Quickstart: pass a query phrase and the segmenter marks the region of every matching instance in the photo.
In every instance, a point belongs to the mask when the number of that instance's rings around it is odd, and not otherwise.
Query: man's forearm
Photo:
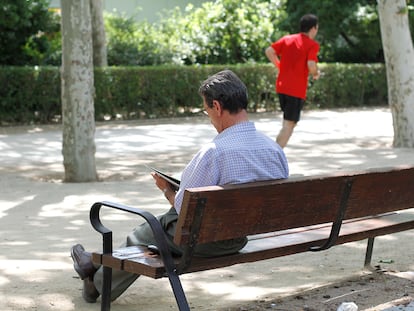
[[[280,61],[273,48],[272,47],[268,47],[265,51],[265,54],[269,60],[269,61],[273,63],[275,67],[279,68],[280,64]]]
[[[320,74],[317,64],[315,61],[308,61],[308,68],[309,72],[315,80],[319,78]]]

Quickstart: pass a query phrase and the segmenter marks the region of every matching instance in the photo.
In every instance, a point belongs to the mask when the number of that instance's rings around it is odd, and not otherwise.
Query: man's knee
[[[283,123],[282,128],[287,131],[288,131],[292,132],[295,127],[297,123],[297,122],[289,120],[283,120]]]
[[[293,132],[294,127],[296,126],[296,122],[287,120],[283,120],[283,124],[279,134],[276,139],[276,142],[283,148],[286,146]]]

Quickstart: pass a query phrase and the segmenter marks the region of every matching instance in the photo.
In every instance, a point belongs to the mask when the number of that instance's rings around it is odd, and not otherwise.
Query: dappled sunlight
[[[332,273],[328,276],[323,274],[324,266],[312,266],[307,263],[300,265],[295,261],[291,261],[296,257],[292,256],[290,260],[290,264],[284,264],[283,267],[272,268],[270,274],[269,272],[272,262],[284,261],[278,259],[244,265],[198,273],[192,276],[185,275],[183,278],[184,287],[190,297],[195,292],[194,301],[200,296],[200,292],[212,299],[231,301],[249,301],[266,297],[273,295],[285,295],[295,291],[309,289],[318,286],[324,285],[338,277],[339,273]],[[255,266],[264,266],[261,268],[255,268]]]
[[[85,225],[88,223],[84,220],[76,219],[77,220],[72,220],[68,222],[72,224],[74,225],[79,226]]]
[[[151,126],[142,126],[140,127],[115,129],[100,131],[97,129],[96,139],[97,151],[97,156],[116,153],[135,152],[162,152],[180,150],[184,148],[193,147],[199,148],[207,140],[203,138],[207,132],[212,134],[209,140],[214,137],[215,133],[210,125],[202,124],[196,126],[192,124],[179,124],[173,123],[171,124],[163,124]]]
[[[30,299],[21,295],[11,294],[13,295],[8,295],[2,299],[1,295],[0,297],[3,306],[10,309],[2,309],[5,310],[36,310],[40,310],[44,311],[51,310],[67,311],[71,310],[75,310],[74,305],[72,301],[72,297],[70,295],[56,294],[43,294],[38,295],[35,299]]]
[[[110,201],[118,203],[125,204],[125,194],[117,196],[116,194],[107,194],[103,192],[91,192],[88,194],[68,195],[63,197],[62,201],[56,202],[52,204],[46,204],[41,207],[38,216],[48,218],[64,217],[66,218],[75,216],[80,214],[87,215],[93,203],[100,201]],[[153,195],[147,197],[139,194],[139,188],[135,191],[131,191],[127,197],[136,197],[134,207],[143,207],[146,205],[159,202],[162,197],[161,193],[155,189]],[[124,220],[125,216],[120,212],[113,210],[106,217],[112,218],[120,220]],[[76,219],[70,223],[75,225],[76,223],[83,224],[79,219]],[[152,206],[152,208],[157,209],[166,206],[157,204],[159,206]],[[35,224],[36,220],[32,220],[32,224]],[[160,195],[158,197],[154,194]]]
[[[59,294],[44,294],[46,295],[41,295],[39,298],[39,303],[41,307],[42,305],[43,310],[55,310],[64,311],[75,310],[75,307],[73,302],[73,298],[69,295]]]
[[[361,169],[367,169],[383,167],[389,167],[395,165],[392,163],[398,163],[400,159],[412,158],[412,163],[414,163],[414,152],[411,150],[398,150],[388,147],[377,147],[363,148],[351,143],[345,143],[340,140],[335,140],[331,142],[326,142],[317,148],[311,147],[318,144],[314,141],[310,141],[305,143],[292,145],[299,152],[294,155],[290,154],[288,146],[286,152],[289,161],[291,174],[297,174],[309,176],[322,174],[327,172],[344,171],[351,171]],[[316,166],[315,163],[321,163]]]
[[[19,206],[19,205],[24,203],[25,202],[33,200],[34,196],[32,195],[21,198],[19,200],[13,199],[15,200],[11,201],[0,200],[0,218],[4,217],[5,216],[9,214],[5,212],[7,211],[14,208],[14,207]]]
[[[8,310],[18,310],[22,308],[24,308],[23,310],[27,309],[31,309],[36,307],[36,303],[34,299],[30,299],[30,298],[18,295],[7,295],[7,297],[4,297],[2,300],[7,307],[12,308]]]
[[[288,266],[280,267],[276,269],[272,269],[270,273],[263,275],[260,271],[254,272],[256,270],[243,272],[241,275],[221,275],[220,282],[213,282],[209,281],[205,283],[201,282],[195,282],[199,288],[206,292],[206,294],[215,296],[219,295],[231,300],[251,300],[256,298],[265,296],[270,294],[281,293],[291,290],[293,286],[283,286],[279,280],[279,276],[292,274],[292,279],[304,278],[305,282],[309,282],[309,278],[305,275],[315,269],[309,266],[304,266],[290,265]],[[272,282],[272,286],[267,287],[262,285],[264,280],[265,279]],[[315,286],[312,283],[306,286]]]
[[[225,299],[236,300],[246,300],[244,301],[252,300],[261,295],[267,295],[274,291],[271,289],[265,290],[264,288],[255,286],[241,286],[237,284],[231,282],[219,283],[213,282],[209,282],[201,286],[205,292],[213,296],[217,295],[224,296]]]
[[[28,241],[15,241],[17,240],[11,241],[6,240],[2,242],[0,242],[0,245],[9,246],[26,246],[30,244]]]
[[[79,210],[74,210],[76,209],[72,208],[80,203],[83,205],[81,200],[79,200],[79,196],[71,195],[70,196],[66,196],[62,202],[59,202],[42,206],[40,213],[39,211],[39,216],[44,217],[62,217],[73,216],[79,212]],[[87,199],[88,195],[82,199],[86,207],[91,201]]]
[[[28,281],[38,281],[47,279],[46,271],[64,270],[68,270],[72,268],[72,266],[66,262],[61,261],[45,260],[24,260],[11,259],[7,260],[0,260],[0,269],[4,275],[15,275],[22,276]]]
[[[398,238],[394,235],[384,235],[386,236],[382,236],[375,238],[378,240],[390,242],[392,241],[396,241],[397,239]]]
[[[20,166],[28,165],[29,163],[39,161],[46,163],[51,163],[55,162],[57,158],[62,159],[61,152],[61,136],[57,133],[51,136],[55,139],[46,139],[43,135],[43,133],[25,133],[19,135],[19,139],[17,142],[14,138],[15,135],[7,135],[3,140],[3,142],[0,148],[5,161],[1,160],[3,164],[10,164],[18,160]]]
[[[0,288],[3,286],[10,284],[10,280],[5,277],[0,275]],[[1,298],[1,294],[0,296]]]

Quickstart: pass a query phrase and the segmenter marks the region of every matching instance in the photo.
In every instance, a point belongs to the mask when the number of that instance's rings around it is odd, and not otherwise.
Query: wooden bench
[[[104,282],[102,293],[101,310],[110,310],[111,270],[118,269],[153,278],[168,277],[180,311],[190,309],[179,278],[181,274],[218,268],[310,251],[321,251],[336,245],[359,240],[368,239],[364,266],[370,266],[374,237],[414,229],[414,167],[399,167],[380,170],[294,178],[238,185],[216,186],[186,189],[174,242],[185,250],[181,258],[173,258],[167,248],[164,234],[158,221],[152,214],[142,210],[109,202],[97,202],[91,208],[90,217],[93,227],[103,235],[103,252],[93,253],[93,261],[104,266]],[[148,221],[158,242],[160,256],[150,256],[147,247],[131,247],[112,251],[112,231],[102,225],[99,214],[102,207],[109,207],[139,215]],[[211,258],[201,258],[193,256],[194,247],[198,244],[234,238],[248,236],[250,241],[240,252],[231,255]]]

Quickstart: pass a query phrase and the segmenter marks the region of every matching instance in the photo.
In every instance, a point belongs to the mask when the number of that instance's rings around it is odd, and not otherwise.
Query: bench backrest
[[[217,186],[187,189],[185,195],[177,226],[174,242],[180,245],[185,245],[196,236],[197,244],[256,234],[332,222],[336,219],[341,209],[345,210],[343,218],[347,219],[369,216],[414,207],[414,167],[401,167],[353,173],[294,178],[236,185]]]

